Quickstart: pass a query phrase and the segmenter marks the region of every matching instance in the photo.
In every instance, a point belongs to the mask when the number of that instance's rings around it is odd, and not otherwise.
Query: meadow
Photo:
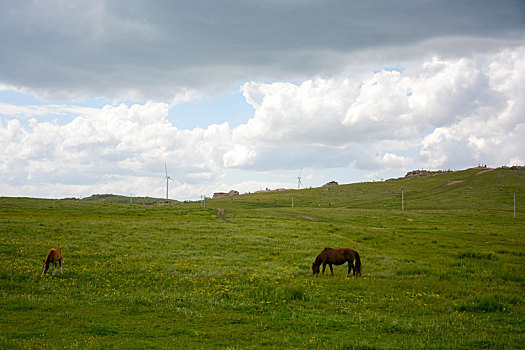
[[[483,173],[479,168],[420,177],[291,191],[260,193],[208,200],[204,209],[199,201],[158,206],[95,201],[0,198],[0,348],[41,349],[157,348],[298,349],[422,349],[525,348],[525,169],[499,169]],[[313,277],[309,266],[325,246],[355,248],[360,254],[364,268],[361,278],[345,278],[347,267],[334,267],[335,276]],[[41,276],[42,260],[51,247],[60,247],[64,255],[63,274]],[[514,193],[518,209],[514,218]],[[400,208],[403,187],[404,211]]]

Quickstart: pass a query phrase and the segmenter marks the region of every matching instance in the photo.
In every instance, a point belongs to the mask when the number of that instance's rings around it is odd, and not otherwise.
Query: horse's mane
[[[49,263],[50,262],[53,251],[51,250],[50,250],[47,255],[45,261],[47,263]]]
[[[316,258],[313,265],[317,266],[321,265],[322,261],[322,254],[319,254]]]
[[[317,256],[314,262],[314,265],[318,266],[322,263],[323,259],[327,253],[329,251],[333,249],[329,247],[325,247],[321,253]]]

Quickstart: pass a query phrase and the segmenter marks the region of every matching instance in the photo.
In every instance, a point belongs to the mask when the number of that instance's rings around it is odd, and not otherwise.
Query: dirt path
[[[463,182],[463,180],[455,180],[457,181],[452,181],[447,183],[446,186],[447,186]]]
[[[224,221],[225,209],[221,208],[218,208],[217,211],[217,216],[218,214],[217,220]]]
[[[486,169],[488,170],[484,170],[476,173],[476,176],[481,175],[481,174],[489,172],[495,170],[493,169]]]
[[[303,218],[314,221],[319,221],[319,219],[314,217],[302,215],[297,215],[297,217]]]

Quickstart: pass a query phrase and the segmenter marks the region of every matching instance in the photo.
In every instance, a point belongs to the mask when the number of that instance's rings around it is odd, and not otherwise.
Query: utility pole
[[[516,218],[516,193],[514,193],[514,218]]]
[[[404,188],[402,185],[401,189],[402,199],[402,211],[404,211]]]

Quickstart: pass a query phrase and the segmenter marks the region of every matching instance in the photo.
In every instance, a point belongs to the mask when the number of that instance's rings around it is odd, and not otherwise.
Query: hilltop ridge
[[[79,200],[86,201],[96,202],[113,203],[117,203],[126,204],[131,203],[135,204],[152,205],[162,205],[179,203],[179,201],[170,199],[166,199],[150,197],[132,197],[120,195],[110,194],[94,194],[90,196]],[[65,198],[68,199],[73,199],[71,198]]]
[[[237,207],[291,207],[293,202],[294,207],[392,209],[401,209],[402,191],[405,210],[416,209],[447,209],[470,208],[505,210],[512,210],[514,192],[520,198],[520,202],[525,202],[525,167],[504,167],[493,169],[476,167],[464,170],[454,171],[420,171],[409,172],[406,177],[379,182],[367,182],[347,184],[340,184],[336,186],[311,188],[292,191],[277,191],[243,194],[238,196],[218,198],[213,199],[208,202],[210,206]]]

